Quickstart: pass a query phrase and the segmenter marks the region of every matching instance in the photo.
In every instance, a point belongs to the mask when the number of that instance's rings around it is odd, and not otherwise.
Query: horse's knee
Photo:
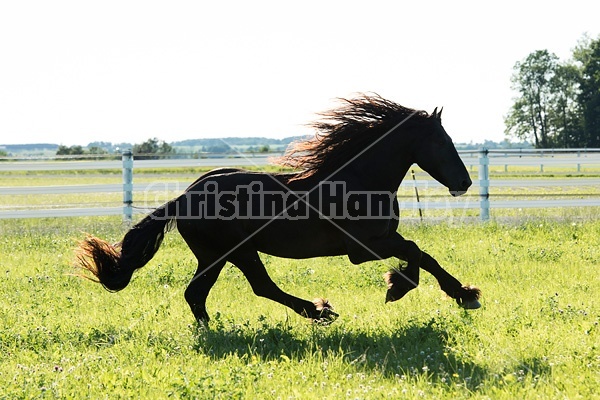
[[[403,247],[401,253],[401,257],[397,257],[408,262],[408,267],[410,268],[414,267],[419,268],[421,264],[422,256],[422,251],[415,242],[408,240],[404,240]]]

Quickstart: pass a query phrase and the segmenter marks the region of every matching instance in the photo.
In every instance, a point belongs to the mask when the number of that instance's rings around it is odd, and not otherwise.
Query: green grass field
[[[123,291],[112,295],[95,283],[73,276],[73,250],[85,231],[118,242],[126,229],[119,217],[0,220],[0,296],[0,399],[28,398],[354,398],[600,398],[599,303],[600,224],[595,207],[578,209],[492,210],[495,223],[476,223],[478,210],[426,210],[425,224],[418,224],[416,209],[403,211],[402,235],[414,240],[461,281],[478,285],[484,292],[481,310],[464,311],[440,291],[434,279],[423,271],[420,286],[396,303],[384,305],[385,287],[382,277],[392,261],[351,265],[345,256],[297,261],[262,256],[274,280],[285,290],[303,298],[328,297],[341,317],[331,326],[316,326],[279,305],[255,296],[237,268],[227,265],[209,298],[208,306],[212,319],[208,329],[197,328],[182,294],[195,269],[195,260],[177,232],[169,234],[157,256],[134,276],[132,283]],[[0,173],[0,186],[19,186],[121,183],[121,171],[97,171]],[[120,205],[121,193],[27,196],[0,196],[0,207],[92,206]],[[205,170],[195,169],[136,170],[136,183],[191,182]],[[492,178],[513,179],[571,177],[574,171],[558,168],[540,173],[534,169],[491,171]],[[521,196],[544,197],[556,188],[502,188],[504,199]],[[556,196],[598,196],[598,188],[572,185]],[[151,192],[134,196],[134,201],[164,201],[177,193]],[[448,195],[444,189],[431,188],[421,193],[424,198]],[[413,201],[411,188],[400,192],[400,200]],[[598,177],[598,170],[583,170],[578,176]]]
[[[0,220],[0,368],[0,398],[12,399],[49,398],[187,398],[309,399],[320,398],[479,398],[502,399],[532,398],[573,399],[599,398],[600,386],[600,313],[598,268],[600,263],[600,221],[596,218],[584,220],[578,214],[573,218],[533,218],[506,223],[406,224],[401,227],[401,234],[415,241],[461,281],[479,286],[483,290],[482,309],[465,312],[440,291],[434,279],[422,271],[420,286],[398,302],[384,304],[385,286],[381,275],[391,266],[388,262],[375,262],[354,266],[344,256],[296,261],[262,256],[274,280],[285,290],[303,298],[328,297],[341,317],[330,326],[316,326],[277,304],[255,296],[239,271],[228,264],[208,299],[208,306],[212,319],[207,330],[197,328],[182,294],[196,267],[193,257],[176,231],[169,234],[155,258],[136,274],[127,289],[114,294],[89,281],[71,275],[75,242],[86,231],[117,242],[125,230],[119,217],[75,218],[26,220]]]

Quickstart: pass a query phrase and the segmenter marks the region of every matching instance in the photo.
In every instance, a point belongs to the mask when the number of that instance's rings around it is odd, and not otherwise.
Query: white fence
[[[479,178],[474,180],[471,193],[478,191],[479,195],[475,201],[473,196],[454,198],[446,197],[440,201],[430,200],[418,202],[414,199],[400,202],[402,209],[478,209],[482,221],[489,218],[491,208],[535,208],[600,206],[600,197],[547,199],[524,199],[494,200],[494,194],[490,195],[490,188],[535,188],[539,187],[560,189],[569,186],[596,188],[600,187],[600,178],[573,177],[549,179],[545,178],[511,179],[489,179],[489,168],[499,168],[505,172],[516,166],[520,167],[527,166],[542,172],[549,167],[567,168],[576,174],[586,168],[600,169],[600,149],[548,150],[490,150],[484,149],[476,151],[463,151],[459,152],[468,169],[477,168]],[[9,195],[108,193],[123,193],[123,202],[104,207],[30,208],[0,207],[0,219],[75,216],[121,215],[130,219],[133,212],[147,212],[145,207],[135,207],[135,193],[143,193],[150,189],[156,190],[156,185],[142,184],[132,184],[132,161],[125,152],[122,160],[70,161],[32,161],[0,162],[0,171],[24,171],[106,169],[123,169],[124,180],[122,184],[101,184],[58,186],[30,186],[0,187],[0,196]],[[268,165],[268,157],[263,155],[251,157],[183,159],[135,160],[135,168],[255,166]],[[430,179],[405,180],[400,188],[424,190],[442,186]],[[161,191],[182,191],[191,181],[161,184]]]

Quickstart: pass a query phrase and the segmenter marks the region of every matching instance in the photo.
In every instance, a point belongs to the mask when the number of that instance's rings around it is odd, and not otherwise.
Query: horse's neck
[[[404,127],[399,127],[404,131],[391,133],[378,144],[373,156],[373,160],[365,160],[365,169],[371,171],[373,184],[379,187],[384,187],[386,191],[392,192],[396,192],[407,173],[414,162],[415,147],[420,137],[419,131],[415,127],[408,126]]]
[[[345,181],[349,190],[361,190],[384,191],[392,193],[396,192],[413,162],[411,155],[412,140],[407,136],[394,137],[392,141],[384,141],[376,144],[343,165],[338,165],[335,169],[329,168],[324,168],[305,178],[301,178],[294,182],[296,187],[301,188],[307,187],[311,188],[323,181]]]
[[[410,164],[394,163],[389,163],[386,165],[382,164],[376,165],[370,165],[365,168],[357,165],[353,172],[361,178],[361,183],[369,190],[396,192],[409,169]]]
[[[396,192],[401,183],[413,162],[410,149],[410,142],[405,140],[401,144],[397,141],[392,141],[388,143],[380,143],[370,151],[362,156],[357,158],[351,165],[349,172],[353,173],[360,179],[360,183],[370,190]]]
[[[328,171],[318,171],[313,175],[292,182],[290,186],[291,190],[307,190],[317,186],[324,181],[335,182],[337,181],[344,182],[348,190],[361,190],[393,193],[397,191],[411,164],[403,163],[361,162],[355,161],[334,172]]]

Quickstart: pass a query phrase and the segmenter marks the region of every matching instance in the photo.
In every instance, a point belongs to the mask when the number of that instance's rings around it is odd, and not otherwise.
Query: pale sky
[[[168,142],[186,139],[234,136],[261,136],[279,138],[312,133],[304,124],[314,120],[317,112],[330,108],[335,97],[348,97],[357,92],[375,92],[402,105],[431,112],[434,107],[444,106],[443,124],[455,142],[504,140],[503,118],[513,101],[509,83],[513,65],[535,50],[547,49],[565,60],[585,32],[595,39],[600,33],[600,1],[438,1],[222,1],[0,1],[0,144],[47,142],[70,145],[99,141],[140,143],[153,136]]]

